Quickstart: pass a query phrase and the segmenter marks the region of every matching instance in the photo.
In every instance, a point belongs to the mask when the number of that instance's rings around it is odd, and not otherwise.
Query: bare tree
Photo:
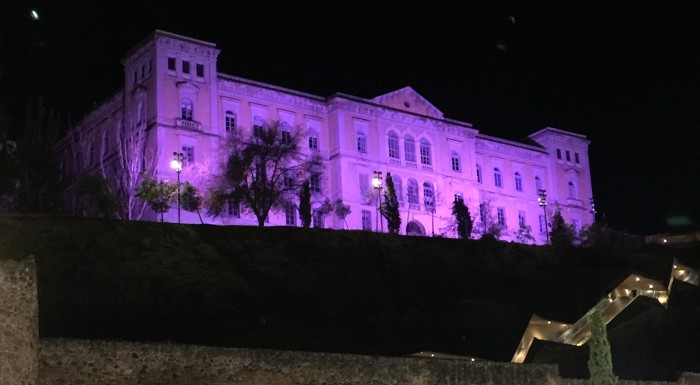
[[[116,135],[116,158],[113,162],[107,162],[101,157],[102,175],[111,175],[110,179],[114,181],[115,193],[121,202],[120,219],[140,220],[146,211],[147,203],[137,197],[135,192],[142,179],[142,173],[152,178],[154,174],[154,165],[157,158],[157,150],[148,147],[148,132],[145,120],[127,122],[127,116],[118,124]],[[112,169],[107,169],[111,163]]]

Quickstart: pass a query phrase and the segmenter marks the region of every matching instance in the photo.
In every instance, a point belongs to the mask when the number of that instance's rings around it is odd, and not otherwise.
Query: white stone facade
[[[370,99],[341,94],[322,97],[223,74],[217,71],[218,50],[213,44],[157,30],[125,56],[125,87],[111,99],[99,106],[78,125],[78,131],[104,133],[108,137],[95,145],[104,156],[116,152],[114,133],[119,122],[143,123],[148,127],[151,146],[157,155],[155,170],[158,178],[174,180],[177,174],[169,167],[173,152],[183,152],[191,158],[180,177],[202,188],[209,174],[216,171],[225,156],[219,148],[231,126],[249,131],[255,122],[280,121],[302,129],[309,139],[301,144],[305,152],[322,156],[325,167],[320,193],[315,196],[316,205],[327,198],[332,202],[339,198],[351,206],[352,212],[346,219],[348,229],[377,229],[377,225],[386,232],[386,224],[378,223],[371,182],[375,170],[393,175],[401,205],[402,235],[410,222],[409,232],[454,236],[445,230],[451,218],[451,205],[456,196],[461,196],[478,222],[480,204],[487,201],[492,216],[506,224],[501,239],[513,241],[521,222],[530,225],[537,244],[545,241],[544,231],[540,231],[543,210],[538,203],[538,188],[547,189],[548,218],[557,202],[566,221],[579,227],[594,222],[591,203],[592,193],[588,153],[589,141],[582,135],[547,127],[531,135],[528,142],[516,142],[484,135],[467,123],[445,118],[439,110],[409,87]],[[256,224],[255,217],[243,215],[220,218],[204,218],[207,223],[232,224]],[[270,213],[269,225],[286,225],[289,218],[282,211]],[[329,228],[345,228],[344,222],[331,213],[323,224]],[[197,214],[182,211],[182,222],[198,223]],[[164,215],[166,221],[177,221],[177,211],[173,209]]]

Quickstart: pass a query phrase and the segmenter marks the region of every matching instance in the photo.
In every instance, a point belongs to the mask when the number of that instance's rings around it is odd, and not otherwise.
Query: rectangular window
[[[452,154],[451,158],[451,162],[452,170],[457,172],[461,172],[460,158],[458,154]]]
[[[361,174],[359,175],[359,179],[360,193],[361,199],[363,199],[368,195],[369,187],[369,176],[366,174]]]
[[[557,154],[557,159],[562,159],[561,152],[561,150],[559,149],[556,150]]]
[[[168,57],[168,70],[173,71],[177,70],[176,69],[176,59],[172,57]]]
[[[366,135],[363,133],[357,133],[357,149],[359,152],[366,153],[367,151],[367,144]]]
[[[290,144],[292,141],[292,139],[291,132],[283,130],[281,133],[281,137],[282,143],[286,144]]]
[[[191,165],[194,164],[195,160],[195,150],[194,146],[182,146],[183,160],[183,166]]]
[[[236,126],[236,116],[233,112],[227,111],[225,115],[225,128],[226,132],[232,132],[235,130]]]
[[[546,233],[546,221],[544,215],[539,215],[539,230],[542,234]]]
[[[294,189],[294,179],[290,173],[285,174],[283,181],[285,190],[289,190]]]
[[[567,161],[571,161],[570,151],[568,149],[566,152],[566,159]]]
[[[190,72],[190,62],[188,61],[182,61],[182,72],[185,74],[189,74]]]
[[[294,205],[290,203],[288,203],[285,207],[285,221],[286,225],[291,226],[296,226],[296,209]]]
[[[204,75],[204,65],[202,64],[196,64],[196,76],[199,77],[203,77]]]
[[[574,156],[575,154],[575,161],[576,163],[580,163],[579,153],[575,153]]]
[[[231,217],[240,218],[240,205],[233,200],[229,200],[227,203],[227,211],[229,216]]]
[[[454,202],[459,201],[463,201],[463,197],[462,193],[455,193],[454,196]]]
[[[518,214],[518,223],[520,228],[524,228],[528,225],[526,225],[525,212],[523,211],[519,211]]]
[[[321,193],[321,186],[320,175],[316,174],[312,175],[309,182],[310,186],[310,191],[313,192],[317,193]]]
[[[482,169],[480,164],[477,164],[476,167],[476,171],[477,181],[478,183],[482,183]]]
[[[263,125],[261,124],[256,123],[253,127],[253,133],[255,137],[261,137],[263,132]]]
[[[406,139],[404,143],[405,144],[404,148],[405,156],[406,161],[411,162],[416,162],[415,145],[413,139]]]
[[[362,213],[362,230],[369,231],[373,230],[372,229],[372,218],[371,211],[367,210],[363,210]]]
[[[308,144],[309,148],[313,150],[317,150],[318,148],[318,138],[315,136],[309,136],[308,140]]]
[[[506,227],[506,223],[505,208],[501,207],[498,207],[497,210],[497,220],[499,225],[503,227]]]

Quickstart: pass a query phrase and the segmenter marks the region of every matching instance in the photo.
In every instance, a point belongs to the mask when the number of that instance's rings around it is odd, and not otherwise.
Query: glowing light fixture
[[[181,209],[180,206],[180,174],[182,170],[183,165],[184,157],[183,153],[173,152],[173,158],[170,163],[170,167],[177,173],[177,196],[178,218],[178,223],[181,223],[180,216]]]
[[[640,278],[639,277],[635,277],[635,281],[640,281]]]
[[[649,289],[653,289],[654,285],[653,287],[653,284],[649,284]]]
[[[33,9],[30,11],[30,15],[33,20],[39,20],[39,15],[37,11]]]

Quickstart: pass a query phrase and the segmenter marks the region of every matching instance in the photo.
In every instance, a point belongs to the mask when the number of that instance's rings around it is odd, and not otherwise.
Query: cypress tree
[[[588,365],[590,376],[589,385],[618,385],[618,379],[613,372],[613,367],[609,342],[607,338],[606,327],[601,314],[597,309],[590,317],[591,337],[589,341],[589,356]]]
[[[386,219],[389,232],[393,234],[398,234],[401,224],[401,220],[399,210],[399,205],[396,194],[394,183],[390,173],[387,173],[386,179],[385,183],[386,183],[384,194],[384,201],[381,206],[381,213]]]
[[[550,244],[555,247],[563,248],[572,246],[575,238],[573,227],[565,222],[557,206],[557,209],[552,216],[550,227],[551,228],[550,235]]]
[[[468,208],[464,203],[462,199],[456,199],[452,206],[452,213],[456,222],[457,226],[457,234],[460,239],[467,239],[471,236],[473,224],[470,215]]]
[[[306,228],[310,227],[311,221],[311,201],[310,184],[308,180],[303,182],[303,184],[299,194],[299,213],[302,223],[302,227]]]

